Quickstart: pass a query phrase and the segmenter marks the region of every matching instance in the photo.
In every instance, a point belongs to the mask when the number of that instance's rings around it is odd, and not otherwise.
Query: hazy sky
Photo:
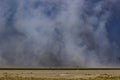
[[[0,0],[0,67],[120,67],[120,26],[120,1],[118,0]]]

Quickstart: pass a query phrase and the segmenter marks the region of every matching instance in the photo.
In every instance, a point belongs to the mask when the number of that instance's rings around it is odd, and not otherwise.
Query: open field
[[[0,80],[120,80],[120,70],[0,70]]]

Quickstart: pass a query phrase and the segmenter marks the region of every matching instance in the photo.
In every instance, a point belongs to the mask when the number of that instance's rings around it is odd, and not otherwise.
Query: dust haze
[[[118,0],[0,0],[0,67],[119,67],[120,59],[118,54],[120,51],[119,52],[119,47],[115,42],[110,40],[108,36],[109,34],[107,30],[108,27],[106,25],[109,20],[111,16],[112,10],[111,8],[115,6],[115,5],[119,3]]]

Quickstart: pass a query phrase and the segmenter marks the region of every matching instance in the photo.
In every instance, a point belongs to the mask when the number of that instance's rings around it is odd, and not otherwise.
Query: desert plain
[[[0,70],[0,80],[120,80],[120,70]]]

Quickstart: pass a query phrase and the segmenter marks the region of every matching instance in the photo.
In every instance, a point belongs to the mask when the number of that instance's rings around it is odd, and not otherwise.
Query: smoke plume
[[[118,5],[118,0],[0,0],[0,67],[118,67],[119,65],[119,46],[115,42],[110,40],[108,30],[109,26],[106,26],[111,17],[112,9],[117,3]]]

